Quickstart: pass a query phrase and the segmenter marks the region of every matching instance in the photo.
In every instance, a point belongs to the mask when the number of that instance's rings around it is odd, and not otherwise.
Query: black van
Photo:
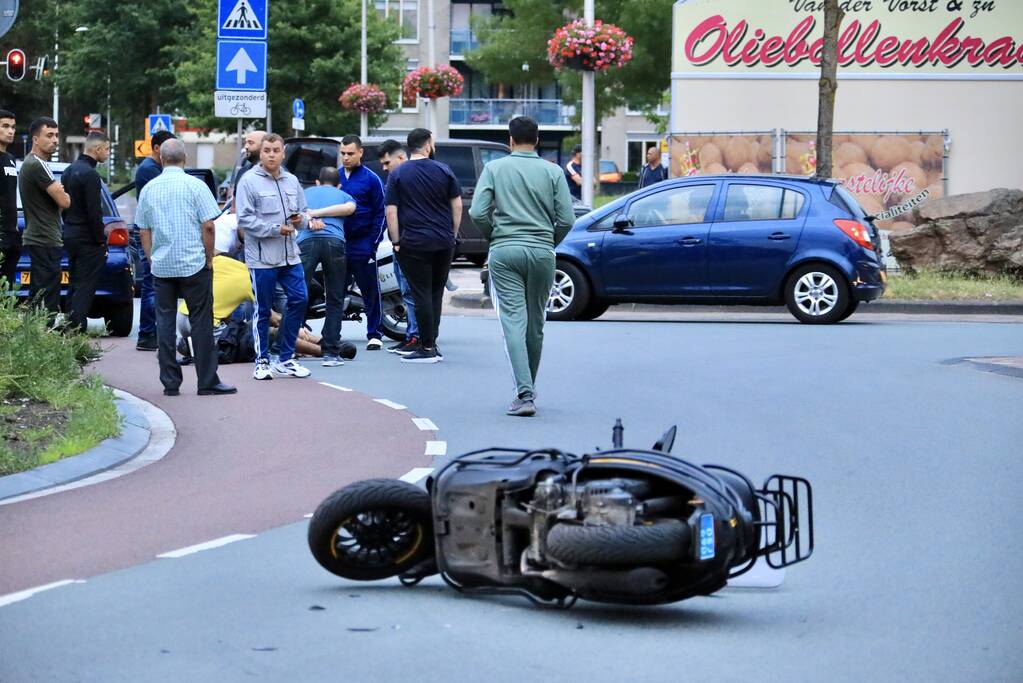
[[[447,164],[455,174],[463,191],[463,213],[456,256],[464,256],[477,265],[482,265],[486,260],[488,244],[468,215],[477,182],[485,163],[508,155],[510,151],[506,145],[483,140],[437,140],[435,159]],[[320,169],[325,166],[338,166],[338,148],[340,138],[301,137],[286,139],[284,166],[299,179],[303,186],[313,185],[318,177]],[[364,153],[362,163],[375,172],[386,182],[386,176],[377,160],[377,146],[387,138],[370,137],[363,140]]]

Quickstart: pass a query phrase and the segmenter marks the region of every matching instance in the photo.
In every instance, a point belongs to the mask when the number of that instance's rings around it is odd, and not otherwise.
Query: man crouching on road
[[[297,230],[307,227],[305,196],[297,178],[281,166],[284,154],[284,141],[277,133],[264,136],[260,153],[260,163],[244,175],[239,182],[236,200],[238,225],[245,235],[245,259],[251,273],[256,302],[255,328],[256,362],[253,377],[257,380],[270,380],[274,374],[301,378],[309,376],[310,371],[292,358],[298,333],[305,315],[308,297],[299,247],[295,238]],[[281,285],[287,299],[285,315],[278,334],[279,358],[271,366],[269,351],[269,330],[272,300],[277,283]]]
[[[469,215],[490,243],[489,262],[491,295],[498,311],[508,356],[512,365],[517,394],[507,411],[508,416],[531,416],[535,414],[535,385],[541,356],[546,309],[555,274],[555,247],[567,234],[574,220],[570,191],[563,173],[537,155],[538,125],[533,119],[520,115],[509,122],[511,155],[487,164],[480,177]]]

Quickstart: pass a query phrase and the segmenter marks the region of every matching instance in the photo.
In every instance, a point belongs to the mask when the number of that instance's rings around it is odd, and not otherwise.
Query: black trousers
[[[41,305],[53,315],[60,311],[61,248],[25,245],[31,260],[29,296],[34,305]]]
[[[346,252],[345,242],[335,237],[310,237],[302,241],[301,248],[301,257],[307,290],[310,291],[317,264],[322,267],[326,309],[321,341],[321,349],[324,356],[339,356],[340,350],[342,321],[344,312],[344,301],[346,290]]]
[[[442,302],[454,252],[452,248],[430,251],[422,251],[400,247],[397,254],[403,274],[408,282],[415,304],[415,310],[422,346],[429,348],[434,347],[439,333],[439,328],[442,311]]]
[[[191,276],[178,278],[163,278],[154,276],[156,307],[156,324],[158,343],[158,359],[160,370],[160,381],[166,389],[178,389],[182,381],[182,372],[176,357],[176,316],[179,297],[184,299],[188,310],[194,356],[199,389],[211,388],[220,383],[218,375],[218,358],[213,337],[213,327],[212,268],[205,267]]]
[[[11,290],[18,284],[16,281],[17,273],[17,266],[22,250],[20,244],[10,244],[12,245],[0,247],[0,258],[3,262],[0,262],[0,277],[6,279]]]
[[[106,264],[107,250],[105,244],[97,244],[93,239],[79,236],[65,236],[65,250],[68,254],[70,283],[68,300],[69,318],[72,325],[83,331],[87,329],[87,317],[92,307],[97,287]]]

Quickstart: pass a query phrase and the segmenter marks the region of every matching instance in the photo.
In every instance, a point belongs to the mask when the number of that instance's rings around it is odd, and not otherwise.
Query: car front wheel
[[[800,322],[810,324],[830,324],[840,321],[848,308],[849,292],[845,279],[835,268],[822,264],[809,264],[794,271],[787,281],[785,292],[785,299],[788,309]]]
[[[547,309],[547,319],[555,321],[571,320],[578,319],[591,301],[590,287],[585,275],[577,266],[567,262],[558,262],[556,267],[554,281]]]

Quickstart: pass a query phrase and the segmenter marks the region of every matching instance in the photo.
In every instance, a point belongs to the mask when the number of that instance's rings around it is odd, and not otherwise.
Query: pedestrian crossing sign
[[[268,0],[219,0],[218,25],[218,38],[226,38],[256,40],[267,40]]]
[[[150,114],[147,119],[147,137],[151,137],[156,133],[162,131],[173,133],[174,129],[170,114]]]

